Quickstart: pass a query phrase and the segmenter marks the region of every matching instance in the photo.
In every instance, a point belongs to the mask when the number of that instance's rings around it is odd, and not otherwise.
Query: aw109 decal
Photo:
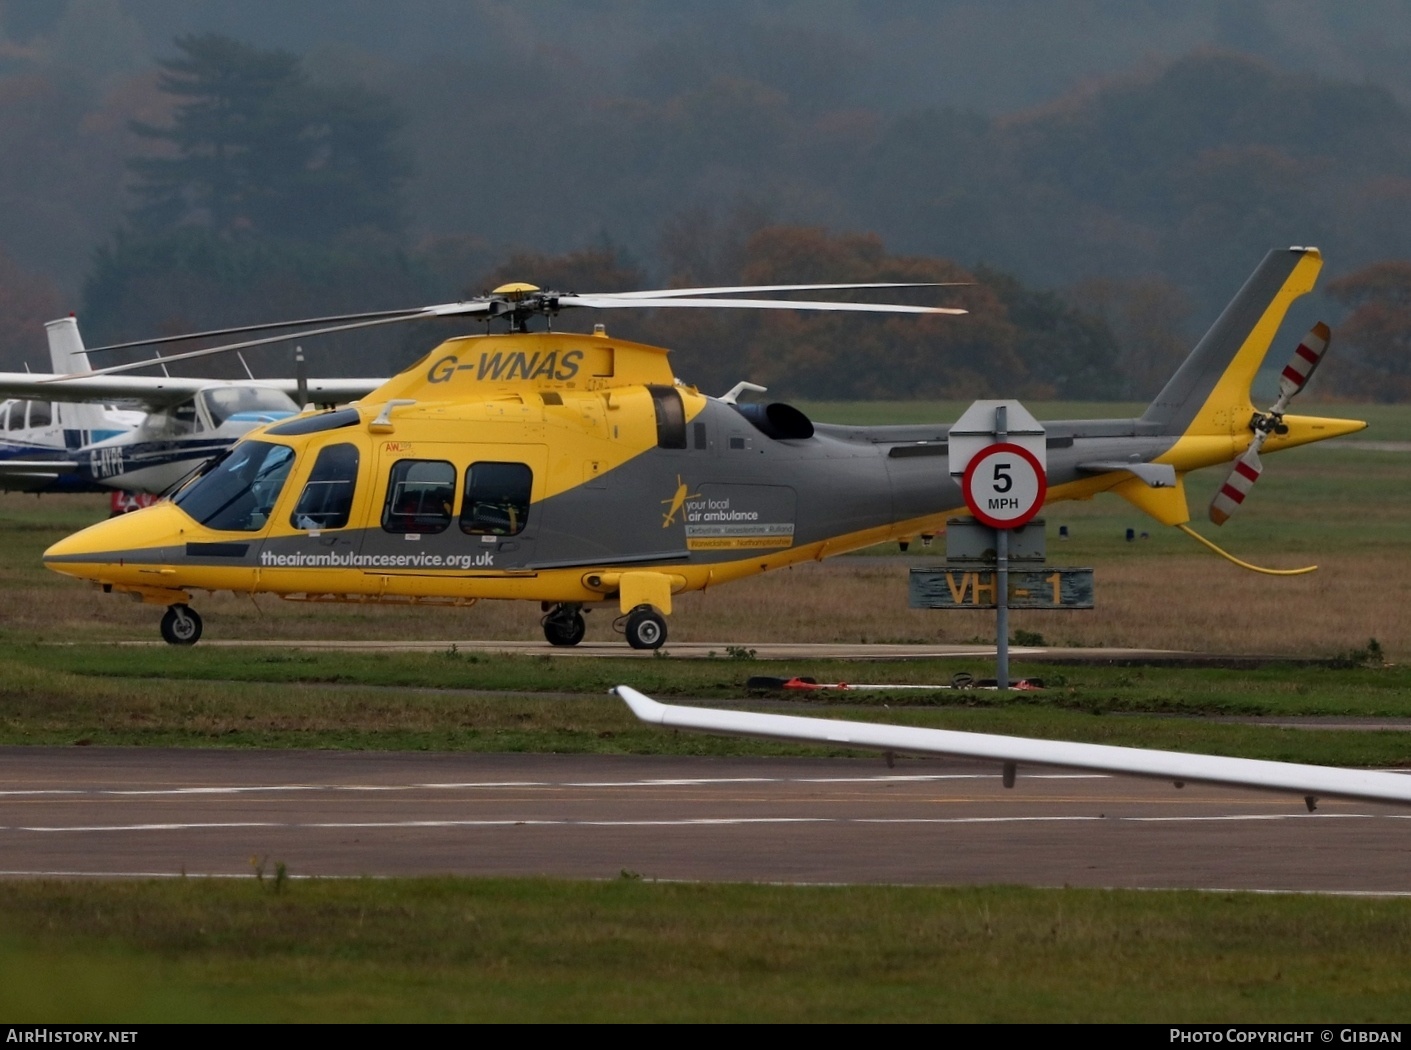
[[[705,551],[735,549],[772,549],[792,547],[795,530],[795,492],[791,487],[758,485],[707,485],[696,496],[686,498],[684,505],[686,548],[691,551]]]

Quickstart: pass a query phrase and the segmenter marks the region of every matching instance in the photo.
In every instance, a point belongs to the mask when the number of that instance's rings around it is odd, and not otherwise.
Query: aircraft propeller
[[[1306,335],[1281,373],[1278,398],[1267,413],[1255,413],[1250,425],[1255,433],[1249,447],[1235,462],[1230,474],[1212,499],[1209,509],[1209,518],[1217,526],[1224,524],[1239,508],[1262,473],[1263,467],[1259,453],[1271,433],[1278,432],[1289,403],[1304,387],[1326,353],[1331,335],[1329,325],[1319,321]]]

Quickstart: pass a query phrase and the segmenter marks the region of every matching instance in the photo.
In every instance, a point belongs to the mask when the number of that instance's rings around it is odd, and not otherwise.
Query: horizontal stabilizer
[[[1099,461],[1079,463],[1077,469],[1096,474],[1125,471],[1130,473],[1153,488],[1170,488],[1176,486],[1177,478],[1175,469],[1171,464],[1153,463],[1133,463],[1117,461]]]
[[[53,478],[76,471],[79,465],[71,461],[47,460],[24,461],[16,460],[0,461],[0,478],[11,477]]]

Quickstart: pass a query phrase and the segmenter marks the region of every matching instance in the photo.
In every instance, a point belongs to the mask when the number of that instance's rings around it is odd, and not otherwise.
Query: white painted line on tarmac
[[[1169,817],[1077,815],[889,818],[777,817],[702,818],[616,820],[515,818],[310,822],[285,822],[265,821],[117,824],[0,826],[0,832],[71,833],[142,832],[264,829],[269,830],[336,830],[533,827],[631,828],[805,824],[883,824],[944,825],[1058,823],[1213,823],[1296,820],[1379,819],[1380,813],[1290,813]]]
[[[151,871],[131,871],[52,869],[0,870],[0,879],[141,879],[248,880],[253,877],[250,871],[225,872]],[[1366,898],[1411,898],[1411,890],[1297,889],[1231,887],[1141,886],[1106,886],[1097,888],[1122,892],[1165,893],[1196,892],[1226,895],[1232,894]],[[397,878],[416,878],[411,876],[349,874],[312,874],[287,872],[284,877],[289,880],[314,881],[390,881]],[[849,886],[855,883],[819,881],[770,880],[755,884],[768,886],[816,888],[822,886]],[[708,880],[644,877],[643,882],[667,885],[716,885]],[[895,886],[934,887],[932,883],[890,883]],[[588,878],[582,881],[616,881],[616,878]]]
[[[228,873],[212,872],[159,871],[88,871],[66,870],[0,870],[0,878],[82,878],[105,879],[129,878],[152,879],[249,879],[253,877],[249,871]],[[283,878],[291,880],[334,880],[389,879],[389,876],[295,874],[286,872]],[[275,876],[268,876],[274,882]]]
[[[1315,819],[1325,820],[1336,819],[1373,819],[1384,816],[1401,817],[1397,814],[1347,813],[1306,813],[1292,812],[1279,814],[1257,814],[1195,817],[1191,816],[1134,816],[1122,818],[1129,821],[1154,823],[1165,822],[1212,821]]]
[[[964,774],[888,775],[829,777],[718,777],[574,781],[498,781],[391,784],[300,784],[189,786],[165,788],[14,789],[0,790],[0,799],[56,796],[107,797],[213,796],[270,793],[352,792],[376,793],[383,792],[477,790],[547,788],[642,788],[747,784],[860,784],[921,783],[960,780],[999,780],[999,773],[968,773]],[[1026,774],[1025,780],[1110,779],[1107,774],[1085,773]]]

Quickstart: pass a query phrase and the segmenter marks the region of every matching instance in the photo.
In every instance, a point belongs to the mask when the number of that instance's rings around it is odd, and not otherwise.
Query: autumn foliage
[[[1328,292],[1351,311],[1335,332],[1340,360],[1337,367],[1319,375],[1326,392],[1368,401],[1397,402],[1411,399],[1411,262],[1397,260],[1378,263],[1329,284]]]
[[[1102,324],[1055,297],[1039,298],[1012,278],[996,273],[975,274],[944,258],[890,254],[876,234],[836,234],[814,227],[770,226],[755,231],[738,249],[738,267],[725,283],[760,284],[871,282],[934,283],[948,287],[819,294],[823,297],[960,307],[970,311],[964,316],[933,316],[689,310],[663,311],[645,326],[651,339],[674,349],[679,374],[708,389],[727,389],[742,378],[767,385],[783,394],[824,398],[964,398],[1005,394],[1009,396],[1108,396],[1117,349]],[[1064,367],[1075,341],[1093,350],[1099,361],[1092,377]],[[671,284],[695,287],[701,278],[691,272],[676,274]],[[1055,335],[1063,345],[1046,346]]]

